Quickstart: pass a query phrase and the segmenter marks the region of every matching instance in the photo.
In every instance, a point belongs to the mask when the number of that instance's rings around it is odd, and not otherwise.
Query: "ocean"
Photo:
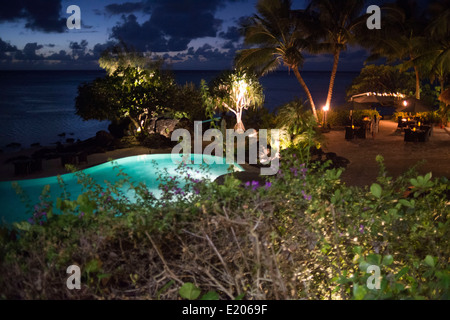
[[[36,143],[43,145],[53,145],[59,142],[63,142],[68,138],[84,140],[94,136],[99,130],[106,130],[110,122],[104,121],[84,121],[75,114],[75,101],[78,86],[83,83],[105,75],[104,71],[0,71],[0,150],[6,152],[15,151],[21,148],[27,148]],[[260,81],[264,89],[265,99],[265,107],[271,111],[277,107],[296,98],[306,98],[304,91],[297,81],[294,74],[286,71],[278,71],[262,77]],[[303,72],[302,76],[309,87],[317,108],[325,104],[330,74],[329,72]],[[202,79],[209,81],[219,75],[221,71],[172,71],[178,84],[189,82],[199,85]],[[337,105],[345,103],[345,91],[352,81],[359,74],[352,72],[340,72],[337,76],[335,85],[332,105]],[[11,146],[12,142],[21,146]]]

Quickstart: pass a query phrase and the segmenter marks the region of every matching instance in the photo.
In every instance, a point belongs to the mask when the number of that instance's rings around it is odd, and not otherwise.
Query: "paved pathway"
[[[385,120],[380,122],[380,132],[373,138],[365,139],[358,139],[349,141],[345,140],[345,131],[341,130],[332,130],[330,133],[324,134],[326,142],[323,148],[325,152],[334,152],[341,156],[345,157],[351,161],[347,169],[342,178],[347,184],[360,186],[369,185],[376,180],[379,169],[378,165],[375,160],[377,155],[382,155],[385,160],[385,164],[390,176],[398,176],[412,166],[422,160],[427,162],[418,168],[419,174],[425,174],[432,171],[434,177],[445,176],[450,178],[450,136],[446,130],[435,127],[433,134],[429,141],[424,143],[404,142],[403,134],[396,130],[398,123]]]

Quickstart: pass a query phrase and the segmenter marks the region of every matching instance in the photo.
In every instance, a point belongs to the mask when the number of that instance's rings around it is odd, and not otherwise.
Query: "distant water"
[[[7,152],[14,150],[5,146],[11,143],[20,143],[23,149],[36,142],[42,145],[51,145],[69,138],[84,140],[93,136],[100,130],[106,130],[109,122],[91,121],[84,121],[75,114],[75,101],[78,86],[84,82],[88,82],[105,75],[104,71],[0,71],[0,149]],[[279,71],[268,75],[260,79],[265,95],[265,107],[272,111],[278,106],[288,102],[298,97],[305,98],[304,91],[297,81],[293,73]],[[316,107],[320,107],[325,103],[329,81],[330,72],[303,72],[302,74],[315,100]],[[180,85],[190,81],[198,86],[203,78],[208,82],[220,74],[220,71],[173,71],[176,80]],[[338,73],[334,91],[333,105],[345,103],[345,90],[359,73]],[[57,136],[62,133],[67,133],[64,137]]]
[[[92,71],[0,71],[0,149],[10,151],[4,147],[13,142],[21,144],[24,149],[35,143],[43,145],[51,145],[57,142],[64,142],[66,138],[71,138],[83,140],[95,136],[96,132],[107,129],[109,122],[89,121],[83,121],[79,116],[75,115],[75,99],[77,95],[77,88],[81,83],[91,81],[105,73]],[[66,133],[66,137],[58,137],[62,133]]]

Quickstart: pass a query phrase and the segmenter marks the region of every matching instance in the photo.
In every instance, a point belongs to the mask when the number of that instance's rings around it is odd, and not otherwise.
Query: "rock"
[[[154,149],[170,148],[174,146],[176,142],[172,142],[171,139],[170,139],[163,135],[156,133],[152,134],[151,134],[143,139],[141,143],[143,146]]]
[[[164,136],[170,138],[172,133],[179,122],[181,120],[175,119],[160,119],[156,121],[156,133]]]
[[[104,131],[100,131],[96,133],[95,141],[96,145],[100,147],[105,148],[112,145],[114,141],[114,139],[113,135],[108,132]]]
[[[183,129],[187,130],[193,134],[193,125],[192,125],[190,120],[186,118],[181,118],[175,126],[173,131],[177,130],[178,129]]]

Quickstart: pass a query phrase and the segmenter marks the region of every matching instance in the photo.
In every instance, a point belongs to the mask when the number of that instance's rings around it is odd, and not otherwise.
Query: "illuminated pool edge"
[[[70,184],[72,199],[82,193],[82,187],[77,183],[78,179],[77,174],[81,173],[91,176],[96,184],[104,185],[104,180],[114,183],[117,176],[118,171],[112,169],[115,167],[122,169],[127,175],[132,183],[137,183],[144,182],[150,190],[155,190],[155,185],[147,181],[155,182],[157,177],[153,175],[157,169],[168,168],[169,174],[174,172],[178,165],[172,161],[172,154],[145,154],[121,158],[110,161],[71,173],[59,175],[65,184]],[[15,181],[30,196],[32,205],[39,202],[39,197],[44,186],[51,185],[51,200],[55,202],[61,191],[58,184],[58,176],[48,177],[22,180],[4,181],[0,182],[0,223],[7,224],[25,220],[30,217],[25,205],[20,200],[12,186]],[[227,174],[231,165],[234,165],[234,172],[245,171],[239,164],[235,163],[231,164],[227,164],[225,158],[213,156],[197,154],[190,154],[190,158],[192,162],[189,166],[194,168],[204,166],[213,172],[206,175],[201,175],[199,179],[209,179],[212,181],[218,177]],[[202,164],[194,164],[194,157],[201,156]],[[146,176],[142,177],[137,168],[145,171]],[[156,162],[156,166],[147,167],[146,164],[152,164]],[[210,165],[205,163],[205,158],[210,162],[214,162]],[[179,153],[179,160],[182,160],[183,155]],[[215,162],[223,162],[217,165]],[[134,176],[130,171],[139,177]],[[103,179],[106,177],[110,179]]]

